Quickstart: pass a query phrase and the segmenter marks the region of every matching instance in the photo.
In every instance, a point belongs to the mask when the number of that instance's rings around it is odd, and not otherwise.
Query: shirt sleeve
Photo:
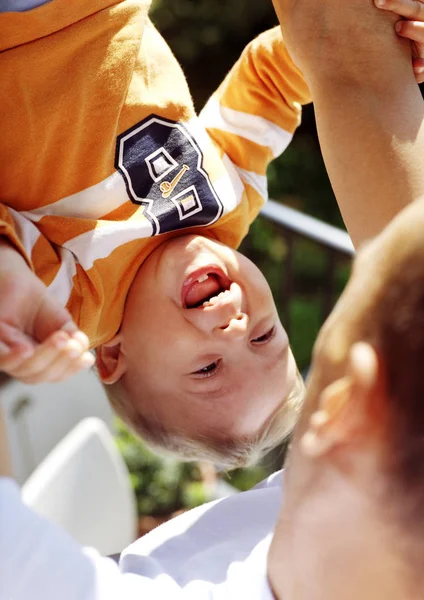
[[[292,61],[285,47],[279,26],[262,34],[247,46],[239,59],[216,92],[212,96],[201,113],[200,117],[210,136],[225,157],[236,169],[243,183],[251,205],[250,215],[254,218],[267,197],[266,171],[269,162],[284,152],[291,140],[294,132],[300,123],[302,106],[312,101],[302,74]]]
[[[247,581],[245,572],[236,573],[229,581],[211,587],[200,582],[183,587],[169,575],[152,571],[152,576],[141,575],[134,570],[123,573],[114,561],[102,557],[95,551],[82,548],[64,532],[23,505],[18,487],[10,480],[3,478],[0,483],[0,600],[76,600],[154,600],[161,598],[180,600],[222,600],[230,598],[242,597],[248,600],[272,600],[273,596],[264,576],[256,576],[254,581]]]
[[[25,241],[22,237],[22,233],[20,225],[14,218],[15,211],[5,206],[4,204],[0,203],[0,236],[5,237],[9,242],[25,259],[30,267],[32,268],[32,262],[31,264],[30,254],[28,254],[28,248],[25,248]],[[33,224],[29,224],[29,227],[35,229]]]

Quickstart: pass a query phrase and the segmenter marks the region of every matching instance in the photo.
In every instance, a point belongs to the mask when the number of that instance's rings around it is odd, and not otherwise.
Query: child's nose
[[[215,329],[217,329],[232,337],[244,337],[248,329],[248,322],[249,320],[247,314],[243,313],[239,313],[236,315],[234,315],[227,319],[225,324],[220,325]]]

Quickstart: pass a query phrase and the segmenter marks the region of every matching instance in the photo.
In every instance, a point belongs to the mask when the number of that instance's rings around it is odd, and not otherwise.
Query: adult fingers
[[[376,6],[381,9],[388,10],[406,18],[419,21],[424,19],[424,3],[420,0],[374,0]]]
[[[399,35],[419,44],[424,44],[424,22],[418,21],[405,21],[401,20],[396,23],[395,28]]]
[[[413,65],[415,76],[415,77],[418,83],[424,83],[424,58],[417,58],[413,60]]]

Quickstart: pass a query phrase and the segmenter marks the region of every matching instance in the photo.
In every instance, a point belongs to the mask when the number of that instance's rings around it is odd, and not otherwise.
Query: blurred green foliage
[[[170,457],[159,457],[148,450],[141,440],[132,434],[121,421],[116,419],[116,441],[119,449],[130,471],[131,482],[136,495],[139,515],[159,515],[172,513],[182,508],[191,508],[204,503],[207,499],[207,495],[201,480],[198,465],[190,463],[182,463]]]
[[[277,23],[271,2],[253,2],[249,0],[154,0],[151,13],[152,19],[172,49],[184,69],[197,109],[201,108],[236,60],[246,44],[258,34]],[[326,252],[307,240],[299,240],[295,243],[293,272],[294,292],[287,312],[283,311],[282,292],[285,282],[284,262],[287,252],[286,244],[273,225],[260,217],[252,226],[248,237],[243,244],[242,251],[253,258],[269,281],[278,305],[283,324],[291,323],[291,344],[300,369],[305,369],[309,364],[312,346],[322,322],[321,292],[325,284]],[[270,165],[268,172],[270,197],[337,226],[344,227],[324,166],[317,138],[313,108],[309,106],[304,109],[303,121],[288,149]],[[181,508],[191,507],[203,502],[207,496],[197,466],[155,456],[121,424],[118,433],[118,445],[129,467],[141,515],[170,513]],[[283,450],[276,450],[260,467],[238,470],[221,476],[240,490],[249,489],[281,463]],[[349,264],[342,263],[337,266],[335,299],[343,288],[349,273]]]
[[[271,1],[263,2],[252,2],[248,0],[154,0],[151,11],[151,18],[170,46],[183,67],[191,89],[197,108],[201,108],[211,93],[216,88],[238,57],[242,49],[251,39],[264,30],[277,24]]]

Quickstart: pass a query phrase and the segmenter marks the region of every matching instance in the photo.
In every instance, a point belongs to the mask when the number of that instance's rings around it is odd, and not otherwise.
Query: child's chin
[[[187,234],[181,236],[175,237],[167,242],[166,254],[170,253],[177,257],[187,257],[194,256],[205,247],[204,240],[206,239],[201,236],[193,234]]]

